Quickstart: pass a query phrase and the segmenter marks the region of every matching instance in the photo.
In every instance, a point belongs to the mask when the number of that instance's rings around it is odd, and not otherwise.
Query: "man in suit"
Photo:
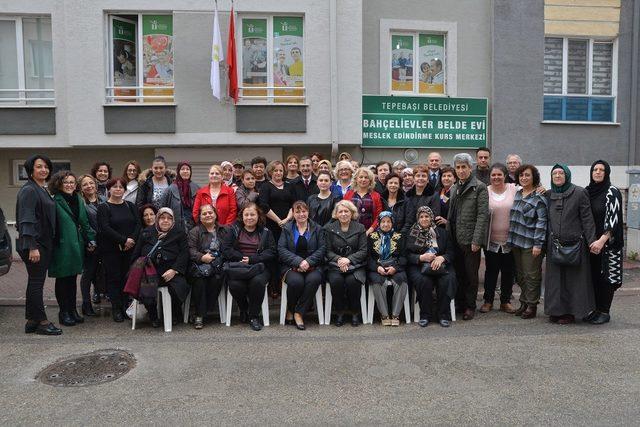
[[[509,154],[506,158],[506,163],[508,171],[508,175],[506,178],[506,183],[516,183],[517,181],[516,172],[518,168],[522,165],[522,160],[520,156],[516,154]]]
[[[442,158],[439,152],[431,152],[428,156],[428,165],[429,182],[434,190],[438,192],[441,186],[440,181],[441,172],[440,170],[442,162]]]
[[[299,163],[300,175],[291,182],[292,191],[295,201],[301,200],[306,203],[309,196],[320,193],[318,188],[315,175],[313,175],[312,162],[311,158],[307,156],[300,157]]]

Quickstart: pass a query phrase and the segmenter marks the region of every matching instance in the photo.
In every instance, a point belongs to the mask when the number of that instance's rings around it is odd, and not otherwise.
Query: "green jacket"
[[[480,246],[485,246],[487,238],[487,230],[489,218],[489,203],[487,186],[472,175],[468,184],[460,194],[458,194],[458,184],[452,186],[447,228],[456,242],[460,245],[467,245],[474,244]],[[455,217],[455,227],[450,223]],[[452,235],[455,228],[455,236]]]
[[[90,227],[84,201],[79,194],[76,194],[79,200],[79,211],[78,226],[74,221],[72,212],[68,204],[60,194],[56,194],[54,198],[56,205],[58,239],[53,251],[52,260],[49,269],[49,277],[66,277],[76,275],[81,273],[83,269],[83,263],[85,248],[88,242],[95,241],[96,237],[95,231]]]

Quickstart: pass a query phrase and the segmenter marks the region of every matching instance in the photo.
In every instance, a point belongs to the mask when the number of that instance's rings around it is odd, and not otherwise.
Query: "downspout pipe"
[[[330,85],[331,135],[331,157],[334,161],[338,153],[338,89],[337,44],[337,0],[330,0]]]
[[[639,91],[638,84],[640,69],[639,65],[640,45],[640,0],[634,0],[632,45],[631,84],[631,96],[630,115],[629,138],[629,154],[628,163],[630,167],[636,164],[636,146],[638,142],[638,97]]]

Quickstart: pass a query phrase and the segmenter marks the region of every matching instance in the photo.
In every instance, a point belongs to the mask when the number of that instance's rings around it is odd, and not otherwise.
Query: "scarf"
[[[391,240],[394,233],[393,222],[393,213],[389,211],[384,211],[379,214],[378,219],[378,226],[376,230],[381,237],[380,250],[380,261],[387,261],[391,256]],[[392,222],[392,228],[387,232],[381,231],[380,226],[381,220],[386,217],[390,218]]]
[[[78,197],[76,193],[68,194],[64,192],[60,192],[60,194],[67,203],[72,213],[74,221],[78,224],[79,214],[79,201]]]
[[[177,177],[174,181],[179,191],[182,206],[187,209],[192,209],[191,185],[191,178],[183,179],[180,174],[180,169],[184,166],[188,166],[190,171],[190,178],[192,174],[192,169],[191,165],[187,162],[184,161],[177,164]]]
[[[557,164],[552,168],[551,173],[556,169],[562,169],[565,174],[565,183],[561,186],[557,186],[553,184],[553,178],[551,181],[551,188],[554,193],[563,193],[571,187],[571,172],[566,164]]]
[[[609,164],[603,160],[597,160],[591,165],[590,172],[590,183],[586,188],[592,201],[600,199],[603,201],[606,196],[608,189],[611,185],[610,178],[611,169]],[[593,172],[596,165],[599,164],[603,165],[605,169],[605,175],[603,181],[597,184],[593,179]]]
[[[156,215],[156,218],[155,227],[158,234],[158,240],[160,240],[166,237],[173,228],[175,225],[175,217],[173,212],[171,208],[166,207],[162,207],[164,208],[159,209]],[[161,215],[166,213],[170,215],[174,221],[170,229],[165,232],[161,231],[159,227],[159,220]]]
[[[428,249],[432,248],[437,249],[437,239],[434,220],[434,215],[431,209],[425,205],[418,208],[416,216],[416,221],[412,226],[409,233],[409,236],[415,239],[416,246]],[[427,213],[431,220],[430,226],[426,228],[421,227],[418,220],[421,214]]]

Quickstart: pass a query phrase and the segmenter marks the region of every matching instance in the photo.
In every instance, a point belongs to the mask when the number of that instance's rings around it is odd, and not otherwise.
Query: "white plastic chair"
[[[269,326],[269,310],[268,299],[267,284],[265,284],[265,291],[263,300],[262,305],[262,312],[263,322],[264,326]],[[226,316],[226,326],[231,326],[231,319],[233,298],[227,285],[226,298],[227,299],[225,312]]]
[[[288,301],[287,296],[287,283],[283,281],[282,284],[281,296],[280,315],[280,325],[284,325],[286,316],[287,306]],[[317,290],[315,296],[315,302],[319,325],[323,325],[325,320],[322,299],[322,286],[320,285]]]
[[[325,316],[325,320],[324,325],[329,325],[331,318],[332,302],[332,298],[331,289],[328,281],[325,285],[325,291],[326,291],[324,312]],[[368,320],[367,301],[367,295],[366,288],[364,284],[362,284],[361,289],[361,297],[360,299],[362,320],[363,324],[366,324]]]
[[[162,315],[164,322],[164,332],[172,332],[172,311],[171,296],[167,286],[163,286],[158,288],[157,307],[158,314],[160,314],[160,306],[162,306]],[[188,323],[189,310],[190,304],[191,292],[189,291],[183,305],[183,323]],[[134,299],[135,304],[133,308],[132,325],[132,330],[135,330],[137,318],[137,310],[140,303],[138,300]]]
[[[417,300],[417,292],[414,288],[412,297],[413,301],[414,309],[414,322],[418,323],[420,319],[420,315],[419,313],[420,309],[419,307],[419,303]],[[451,299],[450,304],[450,313],[451,319],[452,321],[456,321],[455,303],[455,299]]]
[[[368,323],[371,324],[373,323],[374,310],[376,302],[375,299],[372,286],[370,284],[368,294],[369,303],[368,306]],[[410,306],[409,295],[408,291],[405,296],[404,303],[405,320],[407,324],[411,324]]]
[[[225,313],[226,305],[226,295],[224,291],[225,290],[220,290],[219,294],[218,295],[218,306],[220,319],[220,323],[224,325],[226,318],[226,311]],[[185,317],[188,321],[188,317],[190,309],[190,305],[188,305],[185,311]],[[189,295],[190,297],[190,292]]]

